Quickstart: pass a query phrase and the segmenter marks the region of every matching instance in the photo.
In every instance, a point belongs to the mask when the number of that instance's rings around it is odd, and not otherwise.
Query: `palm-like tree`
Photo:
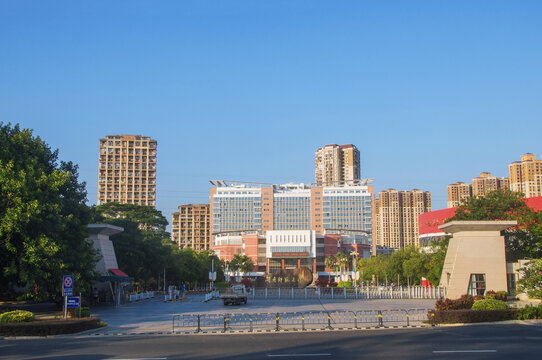
[[[325,267],[329,269],[333,269],[336,270],[337,259],[332,254],[325,259]],[[328,272],[328,281],[330,281],[330,275]]]
[[[337,265],[342,275],[343,272],[344,274],[344,272],[347,267],[349,262],[349,258],[346,254],[340,253],[336,256],[337,261]]]

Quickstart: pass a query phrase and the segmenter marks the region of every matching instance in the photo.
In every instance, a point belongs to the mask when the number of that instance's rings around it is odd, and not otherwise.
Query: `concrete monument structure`
[[[438,226],[441,230],[452,235],[449,244],[440,281],[440,286],[445,287],[448,298],[457,298],[464,294],[477,295],[484,295],[486,290],[507,291],[507,274],[504,236],[501,235],[501,231],[517,225],[517,221],[454,221]]]

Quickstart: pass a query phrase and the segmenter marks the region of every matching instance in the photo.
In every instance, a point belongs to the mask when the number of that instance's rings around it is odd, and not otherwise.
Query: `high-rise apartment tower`
[[[530,153],[521,156],[521,161],[517,161],[509,164],[509,170],[510,190],[521,192],[528,198],[533,197],[542,196],[542,160],[536,160],[535,155]]]
[[[472,179],[472,185],[462,182],[457,182],[447,186],[447,201],[448,208],[457,207],[463,199],[472,197],[473,196],[485,196],[491,191],[509,188],[509,179],[505,177],[498,178],[492,175],[488,172],[482,172],[479,177]]]
[[[317,186],[330,186],[354,183],[360,179],[360,154],[358,149],[353,144],[343,145],[330,144],[318,149],[315,154],[315,182]]]
[[[98,194],[98,205],[110,202],[115,202],[142,205],[155,206],[156,192],[156,161],[157,141],[146,136],[134,135],[109,135],[99,141],[99,171]]]
[[[210,249],[210,213],[208,204],[187,204],[178,207],[178,212],[172,214],[172,241],[176,242],[181,249],[188,247],[192,248],[197,252]]]
[[[379,193],[379,197],[375,202],[375,229],[376,233],[374,238],[377,246],[384,246],[392,248],[402,248],[411,245],[419,246],[419,228],[418,217],[423,213],[431,211],[431,196],[430,192],[415,189],[411,191],[398,191],[394,189],[388,189]]]

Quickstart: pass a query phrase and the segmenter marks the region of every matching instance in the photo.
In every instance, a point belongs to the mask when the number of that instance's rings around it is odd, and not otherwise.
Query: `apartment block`
[[[360,154],[358,149],[352,144],[343,145],[331,144],[318,149],[315,154],[315,182],[317,186],[329,186],[355,183],[356,181],[360,180]]]
[[[463,182],[457,182],[447,186],[447,202],[448,208],[457,207],[465,198],[469,198],[473,196],[485,196],[491,191],[509,188],[509,179],[505,177],[500,178],[493,176],[488,172],[482,172],[479,177],[472,179],[472,184],[468,184]]]
[[[178,206],[178,212],[172,213],[172,241],[178,244],[181,249],[188,247],[193,249],[198,252],[210,249],[210,206],[207,204],[188,204]]]
[[[530,153],[521,156],[521,161],[517,161],[509,164],[509,170],[510,190],[521,192],[528,198],[542,196],[542,160],[537,160],[534,154]]]
[[[496,190],[505,189],[509,189],[509,179],[505,177],[498,178],[492,175],[488,172],[482,172],[480,176],[472,180],[472,196],[485,196],[490,192]]]
[[[462,182],[457,182],[447,186],[447,204],[448,208],[456,207],[460,204],[463,199],[472,197],[472,185]]]
[[[155,206],[156,198],[156,163],[157,141],[146,136],[134,135],[109,135],[99,141],[99,171],[98,194],[98,205],[110,202],[115,202],[142,205]]]
[[[375,235],[374,239],[376,246],[383,246],[393,248],[401,248],[412,245],[419,246],[419,224],[418,219],[420,215],[431,210],[431,196],[430,192],[415,189],[411,191],[400,191],[393,189],[389,189],[379,193],[379,197],[375,202]]]

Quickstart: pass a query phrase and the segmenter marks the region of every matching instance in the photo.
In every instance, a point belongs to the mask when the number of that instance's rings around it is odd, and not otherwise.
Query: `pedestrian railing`
[[[206,302],[210,300],[219,298],[219,291],[215,291],[217,290],[210,292],[206,294],[205,295],[204,301]]]
[[[255,299],[357,299],[435,299],[444,298],[446,295],[444,287],[430,287],[412,286],[410,287],[369,287],[347,288],[337,288],[333,287],[325,288],[310,287],[304,288],[288,288],[284,287],[272,288],[254,288],[250,289],[249,296]]]
[[[362,310],[358,311],[348,310],[268,313],[210,314],[182,314],[173,316],[173,332],[218,332],[241,331],[251,332],[259,331],[302,330],[329,329],[357,329],[369,327],[410,326],[418,326],[428,319],[427,315],[430,309],[396,309],[392,310]]]
[[[149,291],[151,292],[144,292],[140,293],[132,294],[129,295],[129,301],[132,302],[147,299],[152,298],[155,296],[153,291]]]

